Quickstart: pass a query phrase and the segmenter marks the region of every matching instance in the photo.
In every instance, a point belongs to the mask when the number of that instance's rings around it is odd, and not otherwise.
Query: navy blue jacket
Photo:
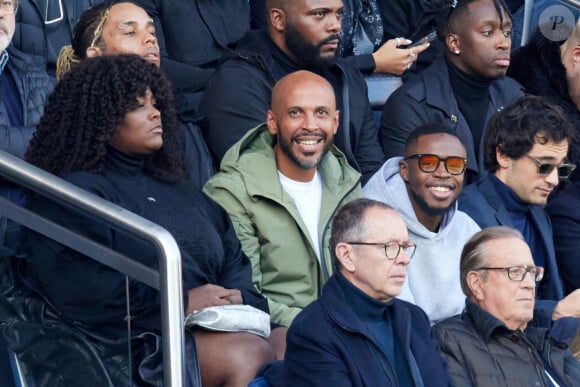
[[[580,265],[578,262],[578,254],[580,250],[580,180],[572,182],[567,182],[565,186],[553,195],[546,208],[552,224],[554,233],[553,234],[557,263],[563,283],[565,292],[567,294],[580,287]]]
[[[460,110],[450,84],[448,69],[445,57],[440,57],[429,67],[420,74],[408,81],[390,96],[383,109],[379,137],[384,153],[387,158],[398,156],[403,156],[405,143],[409,134],[419,126],[429,123],[439,123],[454,129],[466,147],[467,153],[468,182],[476,181],[477,176],[484,171],[481,144],[474,144],[473,136],[466,120]],[[509,77],[492,81],[489,92],[489,102],[487,114],[487,121],[496,112],[514,101],[523,94],[523,89],[518,83]]]
[[[545,249],[548,253],[545,264],[545,275],[537,291],[538,300],[536,302],[534,321],[535,325],[549,328],[551,324],[551,317],[557,302],[564,297],[564,293],[556,262],[554,244],[552,238],[552,226],[543,206],[532,205],[530,210],[532,222],[539,232],[541,236]],[[467,213],[482,228],[500,225],[504,226],[513,227],[511,219],[502,199],[496,191],[489,175],[481,180],[464,188],[459,199],[459,209]]]
[[[217,160],[221,160],[226,151],[249,130],[266,121],[267,111],[270,107],[271,93],[274,84],[282,77],[301,68],[289,58],[278,48],[265,31],[249,31],[239,43],[235,52],[230,51],[224,58],[204,92],[200,106],[201,112],[208,118],[208,127],[205,134],[207,144]],[[363,174],[363,183],[377,171],[385,160],[383,153],[378,143],[378,137],[368,97],[366,84],[360,73],[346,65],[339,63],[327,70],[333,75],[336,82],[329,80],[337,92],[337,107],[340,112],[340,122],[338,131],[334,138],[336,146],[345,154],[350,165]]]
[[[47,27],[44,21],[46,11],[38,4],[36,0],[20,0],[19,7],[16,17],[16,28],[12,42],[13,46],[28,54],[42,56],[48,59],[47,67],[50,74],[54,75],[56,64],[55,58],[48,58],[49,50],[48,45],[48,41],[51,37],[47,34]],[[60,0],[60,4],[62,8],[64,20],[62,22],[67,24],[67,28],[55,33],[67,35],[58,37],[70,44],[72,37],[74,28],[79,19],[81,14],[87,9],[103,1],[104,0]]]
[[[343,289],[345,280],[338,271],[326,283],[319,299],[313,302],[296,317],[287,334],[287,346],[284,364],[288,386],[392,386],[391,380],[396,380],[384,365],[389,361],[370,336],[367,329],[353,311]],[[394,318],[392,322],[394,337],[400,339],[402,347],[406,349],[405,357],[410,367],[415,386],[447,386],[452,385],[445,366],[432,336],[427,316],[419,307],[395,298],[392,305]]]
[[[46,63],[43,57],[26,54],[10,46],[8,50],[9,58],[3,71],[12,73],[15,79],[22,107],[23,117],[23,126],[12,126],[3,101],[0,98],[0,150],[7,152],[15,156],[22,158],[43,112],[45,102],[54,85],[54,80],[48,76],[45,69]],[[6,218],[0,217],[0,245],[5,245],[12,250],[17,246],[15,242],[18,238],[19,228],[14,223],[8,222]],[[9,198],[15,195],[14,186],[0,179],[0,197]]]

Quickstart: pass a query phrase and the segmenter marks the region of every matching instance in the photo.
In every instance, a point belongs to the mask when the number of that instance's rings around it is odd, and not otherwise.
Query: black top
[[[251,269],[249,261],[243,254],[229,218],[224,211],[190,183],[184,182],[173,184],[158,181],[143,173],[143,158],[130,156],[109,148],[103,171],[98,174],[78,171],[64,176],[66,180],[166,228],[176,240],[180,248],[182,260],[184,299],[187,306],[187,290],[209,283],[240,290],[245,303],[267,311],[267,303],[256,291],[251,281]],[[28,230],[25,234],[26,245],[30,248],[31,255],[28,261],[29,274],[38,290],[67,318],[93,324],[124,329],[125,307],[125,276],[99,263]],[[150,267],[158,268],[158,259],[151,245],[112,228],[88,216],[76,212],[35,195],[31,197],[28,206],[43,215],[69,227],[76,231]],[[132,279],[130,285],[130,301],[134,329],[160,330],[160,318],[159,295],[157,291]]]
[[[489,105],[489,91],[491,80],[487,79],[476,79],[467,75],[463,72],[450,61],[447,61],[451,87],[456,98],[459,109],[464,116],[471,130],[475,146],[476,156],[478,158],[479,144],[481,143],[484,127],[487,120],[487,113]]]

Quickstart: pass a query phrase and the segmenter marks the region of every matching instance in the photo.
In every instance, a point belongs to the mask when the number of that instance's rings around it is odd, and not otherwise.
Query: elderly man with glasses
[[[559,183],[560,179],[568,177],[576,167],[568,161],[569,146],[574,143],[576,134],[561,108],[549,103],[541,97],[528,95],[523,97],[494,116],[488,124],[484,138],[484,164],[489,174],[477,183],[466,187],[459,198],[459,208],[472,217],[482,228],[501,225],[518,229],[529,246],[536,265],[544,267],[544,275],[537,288],[534,325],[550,328],[553,322],[564,316],[580,317],[580,290],[575,290],[565,297],[556,259],[552,235],[552,227],[544,208],[549,195]]]
[[[407,267],[411,261],[416,246],[410,241],[405,223],[395,210],[383,203],[367,199],[356,199],[339,209],[333,221],[330,245],[336,270],[323,288],[321,296],[302,311],[294,320],[288,332],[286,354],[284,364],[287,384],[294,386],[449,386],[451,382],[431,334],[428,318],[419,307],[395,298],[400,292],[407,275]]]
[[[472,237],[465,246],[461,255],[461,286],[467,298],[464,313],[448,319],[434,326],[434,334],[440,344],[442,353],[446,359],[451,377],[457,386],[578,386],[580,382],[580,363],[572,356],[566,344],[559,339],[556,332],[528,325],[533,318],[536,286],[543,279],[544,269],[534,263],[530,249],[519,231],[505,226],[495,226],[483,230]],[[566,321],[574,325],[574,321]]]
[[[399,298],[420,306],[427,314],[432,324],[461,312],[464,306],[464,297],[459,284],[459,259],[462,247],[468,239],[480,229],[475,222],[464,213],[457,210],[457,199],[462,189],[467,162],[466,149],[454,129],[450,129],[440,124],[428,124],[416,128],[407,138],[404,153],[405,157],[395,157],[388,160],[363,188],[363,196],[383,202],[395,208],[405,220],[412,240],[418,245],[418,251],[408,269],[408,279],[404,284]]]

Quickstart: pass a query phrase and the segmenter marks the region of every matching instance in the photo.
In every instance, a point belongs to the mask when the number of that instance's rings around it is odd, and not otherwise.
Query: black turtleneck
[[[479,159],[479,150],[483,132],[486,122],[489,103],[489,88],[492,80],[487,79],[476,79],[464,73],[456,66],[451,61],[447,60],[450,83],[460,111],[467,121],[468,126],[470,127],[474,142],[474,148],[477,156]]]
[[[355,286],[349,281],[338,271],[336,275],[341,285],[346,298],[350,301],[350,305],[355,313],[367,330],[369,335],[377,346],[385,355],[389,359],[391,368],[396,375],[399,386],[412,385],[412,377],[399,338],[395,336],[391,322],[393,318],[391,309],[392,301],[384,302],[375,299],[369,296]]]

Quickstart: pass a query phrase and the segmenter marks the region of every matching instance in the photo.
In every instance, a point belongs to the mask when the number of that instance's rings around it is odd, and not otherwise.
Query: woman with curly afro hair
[[[74,29],[71,44],[62,48],[57,63],[57,78],[61,79],[70,69],[87,59],[105,55],[134,54],[160,67],[160,52],[153,20],[144,9],[131,1],[107,0],[83,11]],[[191,109],[183,109],[180,118],[184,139],[181,143],[185,150],[185,160],[190,179],[200,189],[215,172],[214,160],[207,147],[199,125],[201,117],[197,112]]]
[[[268,312],[267,303],[252,285],[250,262],[243,254],[228,215],[187,179],[181,143],[182,135],[174,111],[170,86],[157,67],[134,55],[117,55],[86,59],[73,68],[60,80],[49,100],[25,157],[27,161],[88,191],[163,226],[174,236],[181,250],[185,314],[211,306],[233,304],[249,304]],[[111,343],[120,344],[127,338],[126,299],[130,300],[133,381],[138,385],[161,381],[159,293],[152,288],[130,279],[127,294],[125,276],[64,246],[30,231],[24,231],[24,243],[29,249],[26,267],[27,281],[65,321],[76,321],[69,328],[81,333],[95,344],[95,350],[118,366],[127,361],[126,344],[119,349]],[[245,386],[254,376],[261,365],[274,357],[273,349],[265,339],[249,333],[223,333],[195,330],[192,335],[186,334],[186,358],[193,359],[196,348],[203,386],[222,385]],[[31,195],[27,205],[33,210],[152,268],[157,268],[158,260],[151,246],[91,218],[36,195]],[[187,364],[188,373],[195,374],[195,361]],[[113,381],[113,385],[125,385],[127,374],[121,380]],[[118,371],[109,375],[119,377]]]

